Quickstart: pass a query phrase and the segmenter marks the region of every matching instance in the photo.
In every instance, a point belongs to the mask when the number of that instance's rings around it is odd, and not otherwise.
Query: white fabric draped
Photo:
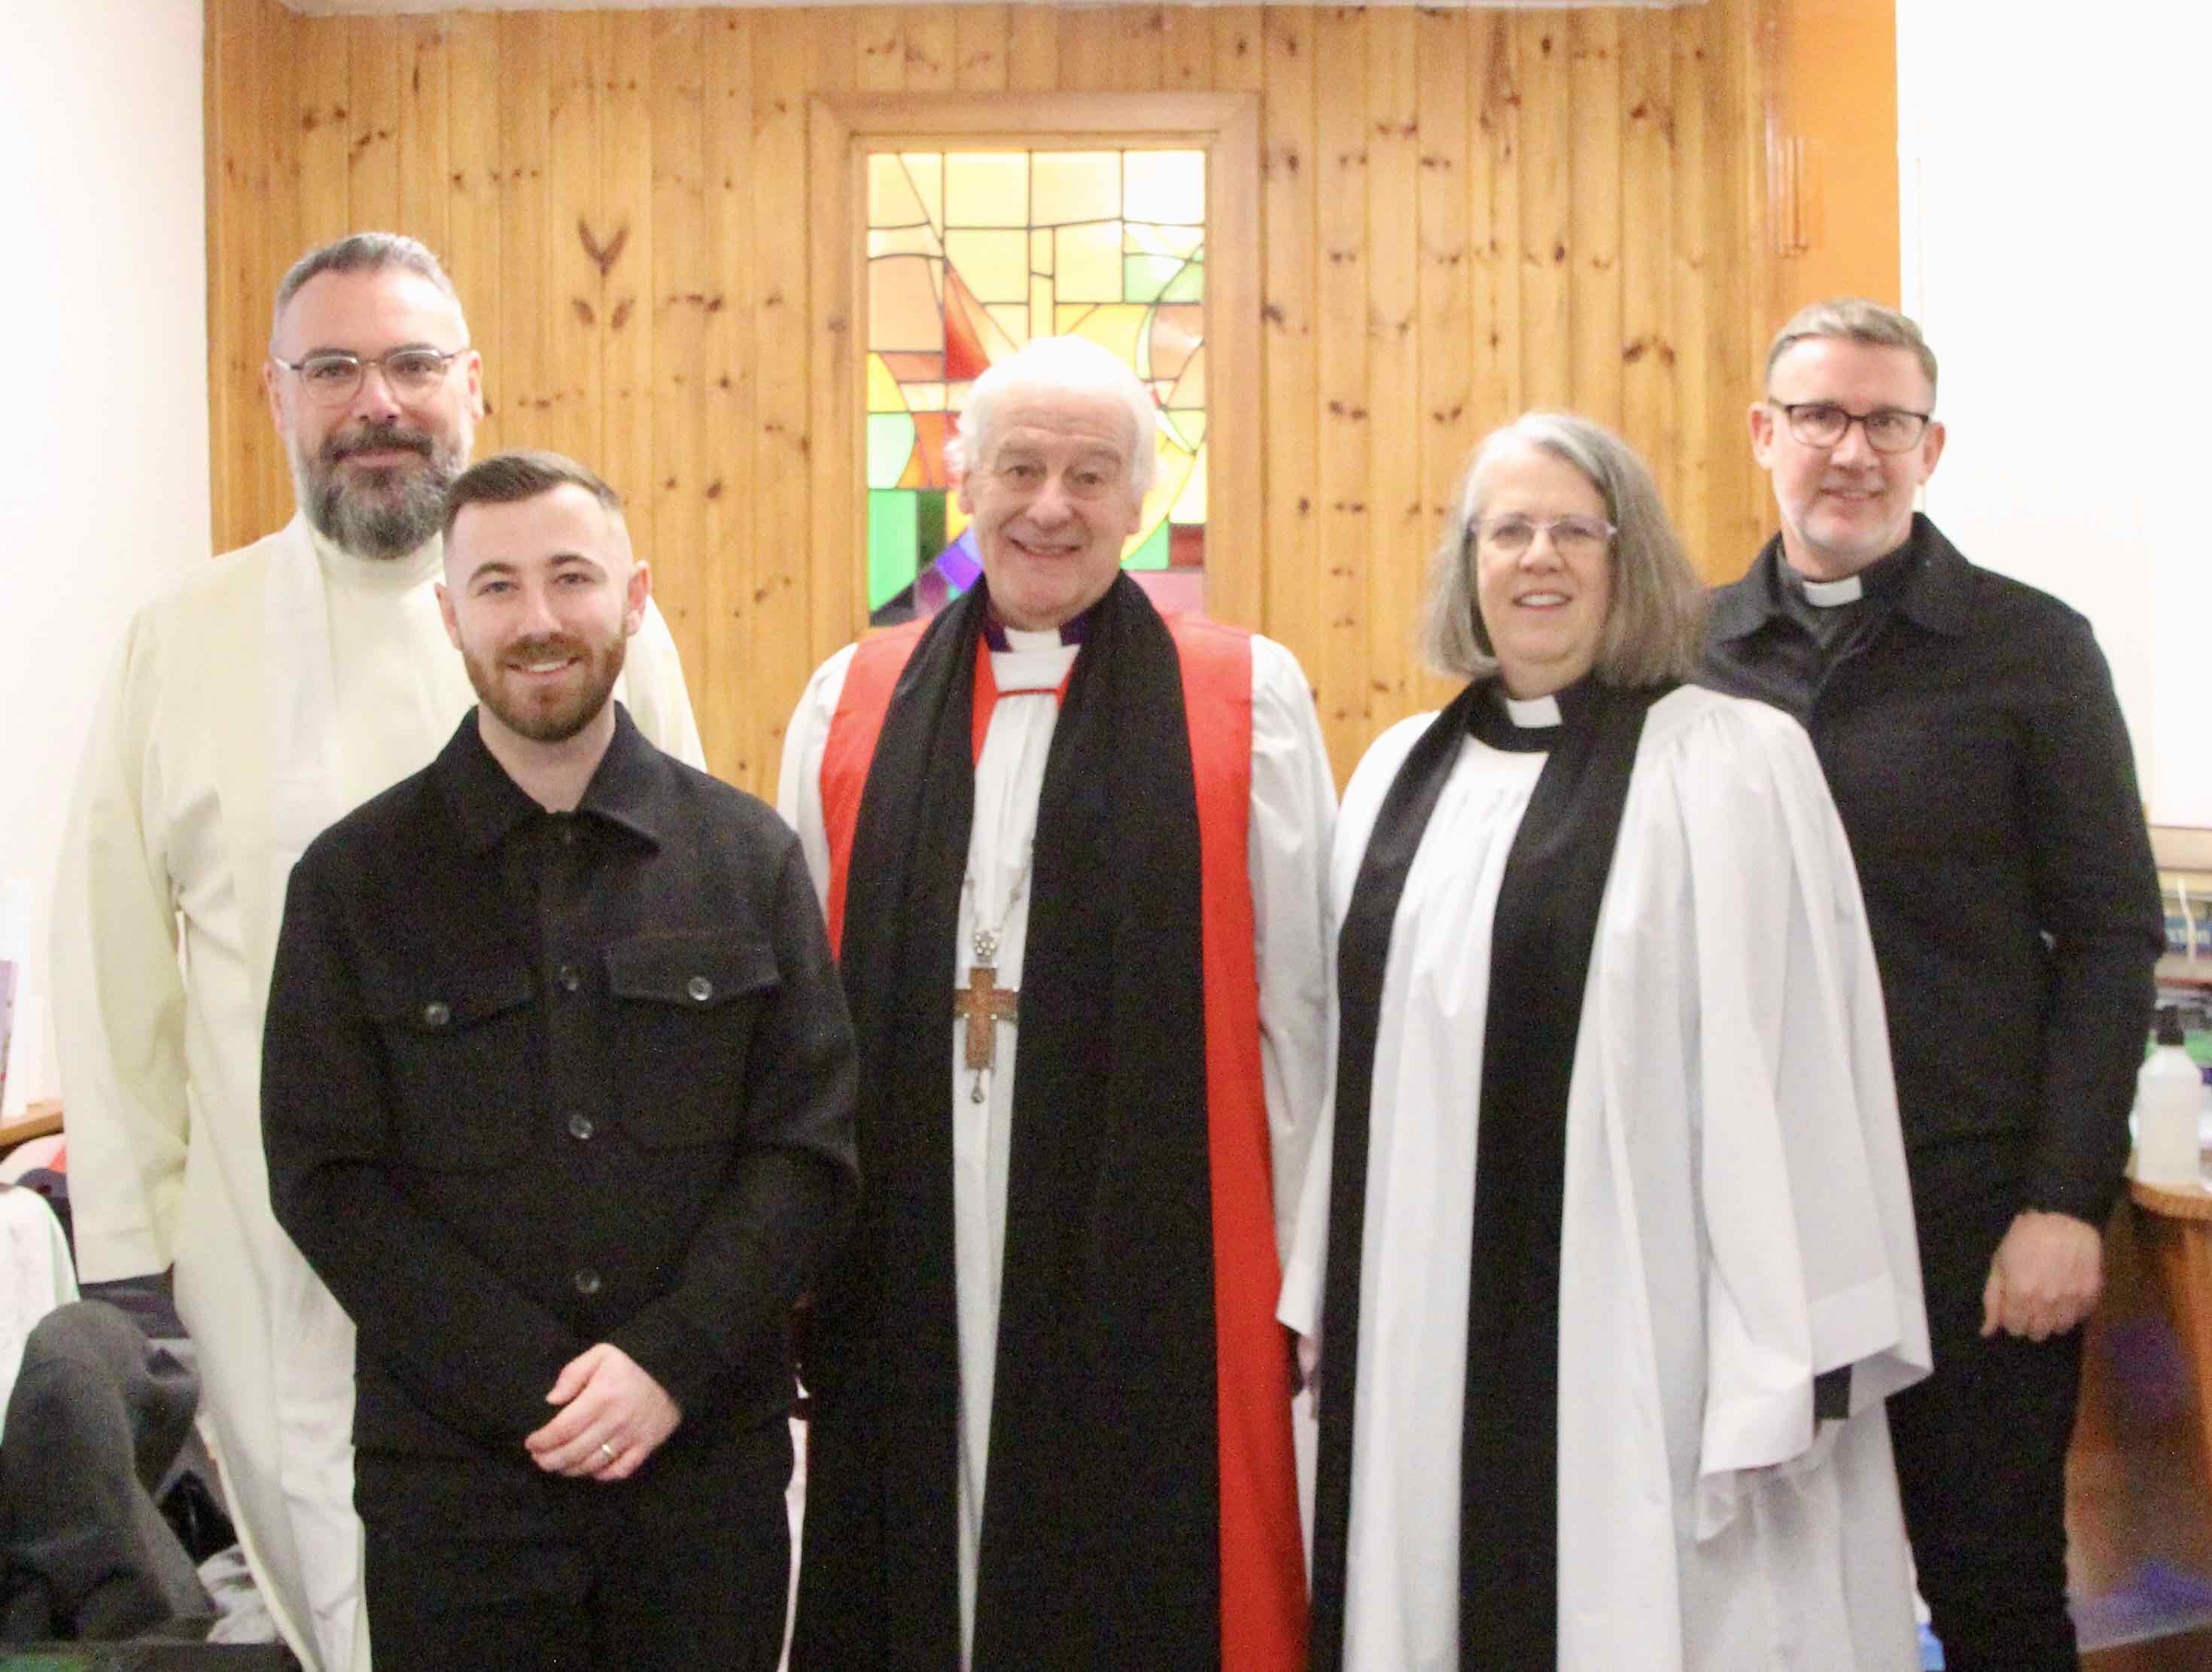
[[[1926,1373],[1929,1358],[1879,985],[1848,851],[1808,740],[1792,721],[1760,706],[1686,688],[1653,706],[1642,738],[1593,950],[1567,1114],[1559,1326],[1559,1600],[1562,1672],[1752,1672],[1778,1666],[1887,1668],[1917,1664],[1905,1549],[1881,1400]],[[1395,921],[1376,1043],[1354,1429],[1346,1665],[1371,1672],[1456,1672],[1460,1465],[1464,1397],[1475,1146],[1492,918],[1505,860],[1545,757],[1500,752],[1468,739],[1425,834]],[[1386,733],[1348,787],[1332,866],[1332,897],[1340,921],[1381,800],[1428,715]],[[1281,1316],[1304,1333],[1319,1331],[1333,1108],[1310,1166]],[[1851,1365],[1852,1417],[1814,1432],[1813,1377]]]

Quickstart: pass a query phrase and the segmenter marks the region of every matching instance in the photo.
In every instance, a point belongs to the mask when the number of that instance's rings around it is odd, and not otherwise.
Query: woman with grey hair
[[[1579,417],[1532,413],[1488,437],[1472,458],[1433,567],[1425,648],[1468,686],[1443,713],[1409,719],[1377,740],[1347,788],[1332,859],[1340,994],[1332,1102],[1309,1172],[1280,1311],[1320,1367],[1312,1643],[1314,1672],[1442,1672],[1474,1667],[1650,1672],[1917,1664],[1907,1562],[1881,1400],[1927,1372],[1929,1352],[1880,990],[1849,850],[1806,735],[1777,710],[1693,688],[1703,599],[1646,469],[1620,440]]]

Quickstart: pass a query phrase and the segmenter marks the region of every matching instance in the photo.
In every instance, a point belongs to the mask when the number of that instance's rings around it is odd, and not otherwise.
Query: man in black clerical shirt
[[[799,843],[767,807],[647,745],[611,695],[650,589],[611,490],[584,468],[550,454],[505,454],[475,465],[449,489],[441,611],[481,701],[433,764],[341,820],[310,846],[292,875],[270,998],[262,1093],[275,1212],[357,1326],[356,1497],[366,1529],[368,1613],[378,1663],[398,1669],[775,1668],[787,1593],[791,1306],[839,1237],[855,1192],[853,1039]]]
[[[1707,683],[1780,706],[1808,726],[1851,842],[1881,970],[1913,1189],[1935,1374],[1887,1405],[1905,1510],[1921,1584],[1953,1672],[2077,1665],[2064,1591],[2063,1467],[2079,1384],[2081,1328],[2101,1291],[2101,1234],[2128,1148],[2126,1120],[2151,1005],[2163,919],[2127,734],[2104,660],[2081,617],[2047,594],[1969,563],[1912,502],[1943,452],[1934,356],[1911,319],[1869,302],[1844,300],[1805,308],[1777,336],[1749,421],[1753,453],[1771,476],[1783,526],[1740,581],[1717,593],[1708,646]]]

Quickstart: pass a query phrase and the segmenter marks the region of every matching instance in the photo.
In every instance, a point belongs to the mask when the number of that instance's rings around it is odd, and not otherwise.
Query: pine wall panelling
[[[757,791],[772,787],[783,726],[809,668],[854,633],[865,611],[850,464],[859,400],[850,331],[823,317],[848,240],[811,214],[840,159],[814,154],[813,103],[863,93],[1242,93],[1259,95],[1256,296],[1212,300],[1257,317],[1258,409],[1241,426],[1255,444],[1237,529],[1249,552],[1215,588],[1223,608],[1289,643],[1313,676],[1339,773],[1384,725],[1443,694],[1412,656],[1412,615],[1458,465],[1480,433],[1529,404],[1569,405],[1622,428],[1650,459],[1699,565],[1716,576],[1737,573],[1770,519],[1741,425],[1777,288],[1766,178],[1778,0],[1611,10],[977,6],[484,13],[308,19],[271,0],[208,0],[210,342],[216,549],[251,540],[291,514],[290,478],[259,388],[274,279],[303,247],[367,225],[421,235],[448,259],[485,360],[489,413],[478,448],[540,444],[577,453],[621,487],[684,658],[714,769]]]

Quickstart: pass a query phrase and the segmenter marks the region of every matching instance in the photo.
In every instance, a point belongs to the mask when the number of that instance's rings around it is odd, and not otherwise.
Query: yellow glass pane
[[[927,218],[921,201],[916,194],[902,156],[890,153],[874,153],[868,156],[868,221],[872,228],[905,227],[921,222]]]
[[[1121,214],[1133,221],[1199,225],[1205,217],[1205,153],[1199,151],[1160,151],[1134,150],[1123,154],[1126,198]]]
[[[1097,305],[1086,303],[1057,303],[1054,310],[1055,332],[1062,335],[1073,334],[1079,331],[1085,319],[1097,310]]]
[[[941,233],[945,225],[943,201],[943,155],[934,153],[899,154],[911,181],[913,190],[919,199],[923,218]]]
[[[1048,276],[1054,271],[1054,234],[1048,228],[1039,228],[1031,231],[1030,262],[1032,273]]]
[[[960,506],[958,492],[947,493],[945,507],[945,538],[948,545],[959,538],[972,520],[970,514]]]
[[[869,349],[878,351],[944,351],[943,317],[933,268],[937,264],[920,256],[896,256],[869,262]]]
[[[1147,493],[1140,515],[1140,530],[1148,528],[1169,514],[1170,508],[1179,501],[1188,483],[1194,456],[1164,425],[1155,425],[1158,471],[1152,487]]]
[[[1086,309],[1071,326],[1062,325],[1063,332],[1080,336],[1102,344],[1126,364],[1133,364],[1139,332],[1144,323],[1147,311],[1142,305],[1115,303]]]
[[[1029,286],[1028,237],[1024,230],[980,230],[955,228],[945,234],[945,253],[950,263],[975,296],[983,302],[1026,303]]]
[[[945,213],[947,227],[1025,228],[1029,223],[1029,155],[1020,152],[951,154],[945,160]]]
[[[1206,517],[1206,455],[1202,450],[1194,456],[1182,489],[1175,501],[1170,516],[1171,521],[1179,524],[1203,524]]]
[[[1049,279],[1033,277],[1030,283],[1030,316],[1041,332],[1046,330],[1058,331],[1053,282]]]
[[[945,401],[945,386],[943,383],[915,382],[904,385],[904,398],[908,408],[914,411],[942,410]]]
[[[871,352],[866,357],[867,410],[872,413],[899,412],[908,410],[908,404],[896,382],[879,354]]]
[[[1197,226],[1158,226],[1133,222],[1124,224],[1124,250],[1130,254],[1152,254],[1186,258],[1198,252],[1204,240],[1204,228]]]
[[[987,307],[973,308],[970,314],[975,332],[988,362],[994,364],[999,361],[1010,356],[1026,338],[1012,337],[995,316],[995,311]]]
[[[1033,153],[1030,223],[1045,226],[1118,218],[1121,214],[1121,155],[1115,152],[1050,152]]]
[[[1120,223],[1109,221],[1059,227],[1054,233],[1056,242],[1054,273],[1057,298],[1061,302],[1118,302],[1123,295]]]
[[[1206,351],[1203,344],[1192,353],[1165,404],[1176,409],[1202,409],[1206,405]]]
[[[870,257],[890,254],[920,254],[935,257],[943,255],[942,240],[934,229],[924,223],[885,228],[872,228],[867,234],[867,252]]]
[[[985,310],[989,318],[1006,336],[1011,344],[1018,347],[1030,340],[1029,310],[1025,304],[988,304]]]

